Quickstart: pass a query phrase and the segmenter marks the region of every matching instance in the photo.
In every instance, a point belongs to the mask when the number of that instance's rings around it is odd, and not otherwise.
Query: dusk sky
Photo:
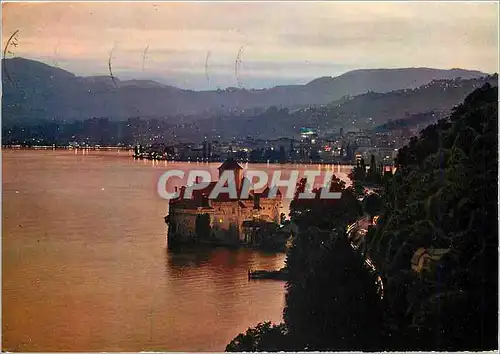
[[[285,84],[300,84],[322,76],[335,76],[350,70],[364,68],[426,67],[476,69],[491,73],[498,71],[498,2],[469,3],[402,3],[198,3],[90,3],[17,3],[3,4],[2,26],[4,47],[10,35],[18,29],[18,46],[9,48],[12,53],[8,57],[19,56],[42,61],[80,75],[108,75],[108,59],[111,52],[113,73],[120,79],[145,78],[188,89],[213,89],[219,87],[237,86],[237,77],[244,88],[259,88]],[[235,75],[235,61],[241,48],[240,63]]]

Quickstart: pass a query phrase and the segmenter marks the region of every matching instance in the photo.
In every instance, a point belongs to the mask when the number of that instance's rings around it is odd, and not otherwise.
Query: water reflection
[[[203,264],[207,263],[210,258],[211,250],[205,247],[191,247],[189,248],[186,247],[182,248],[177,248],[173,249],[167,248],[165,250],[165,266],[167,270],[179,271],[184,268],[191,267],[198,267]]]
[[[113,351],[223,351],[226,345],[234,336],[261,321],[281,322],[284,297],[284,283],[274,281],[248,281],[247,269],[278,269],[283,266],[285,255],[261,252],[248,249],[200,248],[166,250],[164,217],[168,212],[168,203],[157,195],[156,186],[163,164],[152,166],[151,162],[131,159],[124,153],[84,150],[75,155],[74,151],[28,151],[3,151],[2,280],[2,346],[9,351],[65,352],[86,351],[102,352]],[[186,169],[188,164],[176,163],[178,167]]]
[[[284,264],[285,254],[276,252],[263,252],[245,248],[236,248],[218,247],[214,248],[210,246],[198,245],[196,246],[188,246],[176,248],[167,248],[165,251],[165,267],[169,275],[178,275],[184,272],[186,274],[191,270],[199,268],[200,269],[210,270],[214,273],[236,273],[237,277],[246,276],[249,269],[268,269],[266,270],[280,269]]]

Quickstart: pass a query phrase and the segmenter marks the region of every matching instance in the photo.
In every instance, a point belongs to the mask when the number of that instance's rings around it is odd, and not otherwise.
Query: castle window
[[[235,209],[233,206],[232,211],[233,214],[236,213],[236,207]]]
[[[219,222],[222,223],[223,221],[222,217],[221,219],[220,217]]]

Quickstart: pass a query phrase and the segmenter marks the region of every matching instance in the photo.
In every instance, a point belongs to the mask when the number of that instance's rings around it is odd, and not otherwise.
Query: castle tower
[[[234,173],[236,185],[236,189],[239,191],[241,189],[241,185],[243,176],[243,169],[234,158],[230,157],[220,166],[218,167],[219,173],[219,180],[224,171],[233,171]]]

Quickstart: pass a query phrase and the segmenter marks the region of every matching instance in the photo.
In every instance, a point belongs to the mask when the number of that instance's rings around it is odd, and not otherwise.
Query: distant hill
[[[407,117],[388,122],[378,126],[373,130],[376,132],[387,132],[392,130],[396,130],[406,128],[414,128],[416,127],[425,128],[427,125],[435,123],[440,119],[447,117],[443,112],[429,111],[431,112],[419,113],[413,114]]]
[[[494,75],[469,79],[436,80],[414,89],[404,89],[384,93],[370,92],[355,96],[347,96],[330,104],[317,107],[312,107],[289,112],[285,109],[268,109],[264,112],[250,117],[215,117],[197,122],[199,131],[216,131],[225,133],[227,137],[236,136],[245,136],[250,131],[254,137],[273,139],[282,136],[297,136],[300,127],[309,127],[315,129],[321,134],[328,135],[338,131],[342,127],[346,129],[354,128],[387,130],[396,129],[406,126],[426,125],[448,115],[454,106],[463,101],[465,97],[477,88],[489,83],[493,86],[498,85],[498,75]]]
[[[106,76],[86,77],[79,77],[67,71],[35,61],[22,58],[2,59],[2,79],[3,89],[2,118],[5,123],[28,123],[43,119],[65,120],[69,121],[99,117],[107,117],[113,120],[122,120],[132,117],[163,118],[181,114],[207,117],[216,112],[224,114],[231,111],[261,107],[265,108],[273,106],[295,108],[326,104],[346,96],[353,96],[372,91],[381,93],[399,89],[411,89],[428,83],[434,80],[462,77],[463,79],[484,76],[481,72],[461,69],[443,70],[423,68],[394,69],[355,70],[336,77],[325,77],[314,80],[305,85],[278,86],[270,89],[250,90],[233,88],[224,90],[208,91],[194,91],[181,89],[146,80],[133,80],[123,81]]]
[[[467,79],[462,78],[434,80],[417,88],[397,90],[385,93],[371,92],[353,97],[346,97],[327,105],[340,121],[344,119],[355,122],[358,127],[368,128],[372,125],[383,124],[390,120],[405,119],[417,113],[433,111],[447,114],[453,107],[463,101],[467,95],[487,82],[494,86],[498,85],[498,75],[487,76]]]
[[[401,69],[364,69],[354,70],[337,77],[324,77],[309,82],[306,86],[313,88],[318,91],[330,92],[333,101],[338,97],[340,87],[343,91],[343,95],[347,95],[354,96],[371,91],[383,93],[400,89],[413,89],[435,80],[455,78],[469,79],[486,75],[480,71],[457,69],[446,70],[427,68],[405,68]]]

